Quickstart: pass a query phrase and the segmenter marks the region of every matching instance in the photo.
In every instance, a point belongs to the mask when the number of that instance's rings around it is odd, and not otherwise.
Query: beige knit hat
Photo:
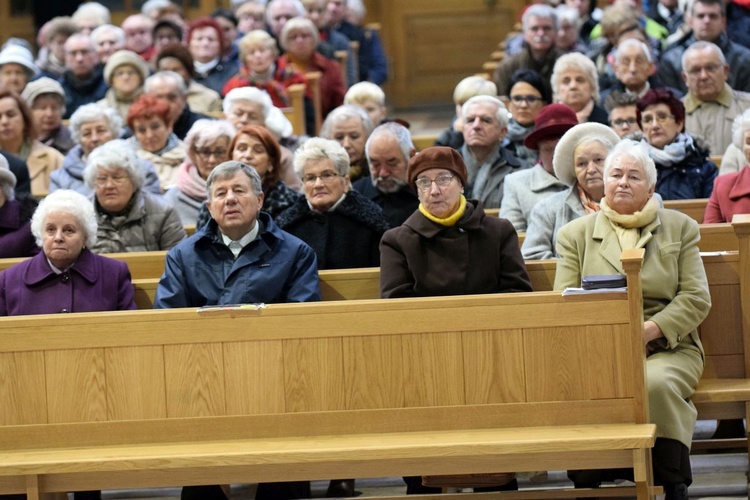
[[[134,52],[127,50],[120,50],[111,55],[107,61],[104,70],[104,77],[107,84],[111,86],[111,78],[116,68],[123,65],[130,65],[138,71],[141,77],[142,83],[149,75],[149,69],[147,64],[144,59]]]
[[[609,127],[599,123],[589,122],[579,124],[573,127],[563,135],[555,148],[553,158],[553,163],[555,174],[560,181],[570,186],[574,185],[576,181],[576,177],[574,167],[574,151],[580,144],[593,140],[597,140],[606,146],[609,151],[620,141],[619,136]]]
[[[26,102],[29,107],[32,107],[35,100],[42,95],[47,94],[52,94],[60,97],[63,104],[63,114],[65,111],[64,107],[66,96],[64,90],[60,83],[53,79],[48,77],[42,77],[34,81],[28,83],[20,95]]]

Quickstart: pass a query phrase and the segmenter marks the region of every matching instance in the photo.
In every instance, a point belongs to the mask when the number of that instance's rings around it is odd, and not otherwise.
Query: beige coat
[[[725,88],[715,102],[703,102],[699,100],[690,92],[682,99],[686,107],[685,126],[687,133],[699,135],[708,143],[710,150],[710,155],[715,156],[722,155],[732,141],[732,126],[734,118],[750,107],[750,93],[733,90],[725,82]]]
[[[703,370],[703,350],[696,328],[707,315],[711,305],[707,279],[697,245],[700,237],[697,223],[685,215],[673,210],[660,209],[655,220],[643,228],[636,248],[645,248],[645,258],[642,274],[644,319],[654,321],[662,330],[664,338],[657,340],[654,352],[647,358],[647,385],[649,392],[650,418],[657,426],[657,436],[677,440],[690,447],[696,416],[696,412],[690,398]],[[582,276],[624,274],[620,262],[621,248],[615,232],[606,216],[601,211],[573,221],[560,229],[557,238],[558,258],[554,289],[561,290],[567,287],[580,287]]]
[[[222,103],[221,96],[215,91],[197,82],[191,80],[187,90],[187,101],[190,108],[193,112],[214,116],[218,113],[222,113]]]
[[[28,169],[31,182],[31,192],[33,196],[41,197],[46,196],[49,190],[50,178],[51,172],[60,168],[63,163],[64,157],[60,152],[53,148],[45,145],[38,140],[34,140],[31,145],[30,152],[26,162]]]

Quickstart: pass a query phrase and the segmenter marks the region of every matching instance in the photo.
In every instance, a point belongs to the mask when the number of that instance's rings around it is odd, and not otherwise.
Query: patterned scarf
[[[685,159],[689,151],[695,149],[693,139],[690,135],[683,133],[679,133],[675,138],[672,143],[668,144],[662,149],[655,148],[648,143],[645,138],[640,141],[646,145],[649,155],[659,167],[670,167],[680,163]]]
[[[584,209],[586,214],[589,214],[597,212],[600,210],[600,203],[592,199],[584,189],[579,185],[581,184],[576,183],[578,194],[579,199]]]

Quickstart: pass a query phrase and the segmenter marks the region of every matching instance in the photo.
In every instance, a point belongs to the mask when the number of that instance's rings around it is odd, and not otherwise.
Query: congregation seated
[[[149,68],[145,61],[139,56],[131,51],[121,50],[110,56],[104,68],[104,77],[109,87],[103,99],[97,102],[98,105],[115,109],[121,118],[125,121],[130,108],[134,102],[143,92],[143,85],[149,74]]]
[[[349,175],[352,182],[370,175],[365,152],[365,144],[375,127],[368,114],[364,109],[358,106],[342,105],[333,110],[325,120],[320,132],[320,137],[335,141],[344,147],[349,157],[350,168]]]
[[[660,89],[650,89],[637,103],[637,115],[640,127],[643,131],[643,137],[641,141],[647,148],[649,156],[654,160],[658,174],[655,191],[665,200],[708,198],[713,188],[713,182],[718,174],[717,166],[710,161],[708,149],[701,139],[684,131],[685,115],[685,106],[670,90]]]
[[[502,143],[503,147],[508,149],[526,166],[533,166],[538,161],[538,154],[536,150],[527,148],[524,143],[527,136],[532,132],[537,116],[544,106],[551,102],[551,97],[540,75],[532,70],[526,69],[520,69],[512,75],[510,83],[509,102],[509,111],[511,115],[507,127],[508,131]]]
[[[221,27],[212,17],[201,17],[189,24],[185,41],[194,61],[195,75],[195,81],[217,92],[221,93],[225,84],[237,71],[239,61],[224,61],[222,57],[226,48],[226,44],[232,41],[225,42]]]
[[[451,123],[450,127],[439,135],[435,142],[435,146],[447,146],[458,150],[464,145],[462,107],[471,97],[481,95],[498,96],[497,87],[493,82],[478,76],[470,76],[461,80],[456,86],[453,93],[453,101],[455,105],[455,115]]]
[[[95,104],[89,104],[80,107],[72,116],[70,122],[71,135],[75,145],[65,157],[61,168],[52,172],[50,177],[49,192],[53,192],[60,189],[68,189],[76,191],[87,196],[94,193],[86,184],[83,176],[88,156],[95,148],[122,135],[122,120],[113,108],[103,108]],[[141,160],[141,167],[145,176],[144,190],[157,194],[163,194],[157,173],[152,163],[146,160]]]
[[[50,174],[62,166],[64,157],[59,151],[40,142],[37,138],[32,113],[24,100],[15,92],[8,90],[0,90],[0,117],[7,122],[0,135],[0,149],[18,157],[26,163],[31,181],[31,191],[33,195],[38,196],[47,193],[50,187]]]
[[[36,200],[31,197],[16,198],[14,190],[17,181],[16,177],[10,169],[6,158],[0,155],[0,258],[24,257],[35,255],[40,251],[31,232],[31,218],[37,206]]]
[[[605,110],[598,105],[599,99],[599,84],[595,65],[590,59],[579,53],[572,53],[561,56],[555,63],[551,79],[554,102],[558,102],[569,106],[576,112],[579,123],[592,122],[608,125],[608,116]]]
[[[47,77],[42,77],[26,85],[21,95],[31,110],[39,141],[45,145],[54,148],[65,156],[74,145],[69,129],[62,121],[62,117],[65,111],[65,93],[59,82]]]
[[[524,143],[527,148],[533,151],[538,151],[539,161],[531,168],[511,173],[504,180],[504,194],[501,205],[499,215],[512,223],[517,232],[526,232],[532,209],[540,201],[556,193],[566,189],[567,185],[556,177],[552,161],[555,148],[563,134],[578,123],[575,113],[571,108],[563,104],[555,103],[544,107],[537,116],[533,130],[526,137]]]
[[[221,112],[222,99],[219,93],[195,81],[195,75],[194,62],[189,50],[178,41],[166,44],[160,48],[154,59],[154,65],[157,71],[172,71],[182,76],[187,88],[187,103],[191,110],[204,115]]]
[[[560,139],[554,150],[553,161],[555,175],[562,182],[569,187],[542,200],[534,206],[529,217],[526,235],[521,248],[523,258],[527,260],[548,259],[556,257],[556,243],[558,231],[566,224],[585,215],[599,211],[600,201],[604,195],[603,174],[604,161],[608,154],[620,140],[616,133],[609,127],[596,123],[583,123],[575,126],[568,130]]]
[[[707,203],[704,219],[704,223],[712,223],[731,222],[734,215],[750,213],[750,169],[747,168],[750,163],[750,108],[736,117],[733,123],[733,144],[736,150],[742,152],[742,163],[738,170],[716,177],[711,195]]]
[[[624,274],[619,258],[622,251],[634,248],[645,248],[642,281],[644,312],[643,343],[647,352],[646,384],[648,391],[649,421],[656,424],[656,439],[653,451],[653,468],[655,484],[663,486],[667,500],[682,500],[688,498],[687,488],[693,480],[689,456],[697,412],[690,399],[703,373],[703,348],[696,328],[708,314],[711,304],[707,279],[697,244],[700,238],[697,223],[685,215],[673,210],[662,209],[654,196],[657,179],[656,167],[642,145],[630,140],[622,140],[607,157],[603,173],[604,194],[599,212],[575,220],[560,229],[556,244],[558,258],[554,288],[580,287],[584,276]],[[577,487],[596,487],[602,479],[601,471],[568,471]]]
[[[94,192],[93,204],[95,208],[98,225],[96,243],[89,249],[96,253],[115,253],[169,250],[186,237],[181,220],[175,209],[161,198],[142,190],[144,178],[139,159],[132,147],[125,140],[117,139],[98,147],[89,155],[84,176],[87,184]]]
[[[375,128],[365,144],[365,152],[371,175],[361,178],[353,184],[353,188],[361,194],[374,202],[382,209],[390,228],[400,226],[414,211],[418,205],[419,201],[416,193],[407,181],[407,166],[411,157],[415,155],[415,148],[408,129],[395,122],[387,122]]]
[[[312,138],[305,142],[295,153],[295,170],[304,183],[304,195],[278,216],[277,221],[280,228],[301,239],[315,251],[319,269],[338,269],[376,267],[380,265],[379,243],[383,234],[389,227],[382,210],[378,205],[351,188],[349,176],[349,157],[344,147],[334,141],[320,138]]]
[[[152,163],[155,167],[162,187],[169,188],[175,183],[179,165],[184,162],[186,155],[186,148],[184,144],[173,132],[171,123],[169,119],[169,106],[149,94],[143,94],[135,101],[128,112],[127,123],[134,135],[128,140],[140,157]]]

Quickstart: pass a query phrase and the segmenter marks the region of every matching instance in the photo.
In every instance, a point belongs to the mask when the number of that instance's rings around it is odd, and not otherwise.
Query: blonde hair
[[[243,63],[249,51],[258,48],[268,48],[273,52],[274,56],[278,56],[279,54],[278,48],[274,39],[265,30],[252,30],[240,39],[238,44],[240,59]]]
[[[454,104],[462,106],[468,99],[475,96],[482,95],[497,96],[497,87],[495,83],[479,76],[472,76],[462,79],[455,88],[453,95]]]
[[[359,82],[349,88],[344,97],[344,104],[351,105],[363,105],[370,101],[371,101],[380,106],[385,106],[385,92],[377,85],[370,82]]]

